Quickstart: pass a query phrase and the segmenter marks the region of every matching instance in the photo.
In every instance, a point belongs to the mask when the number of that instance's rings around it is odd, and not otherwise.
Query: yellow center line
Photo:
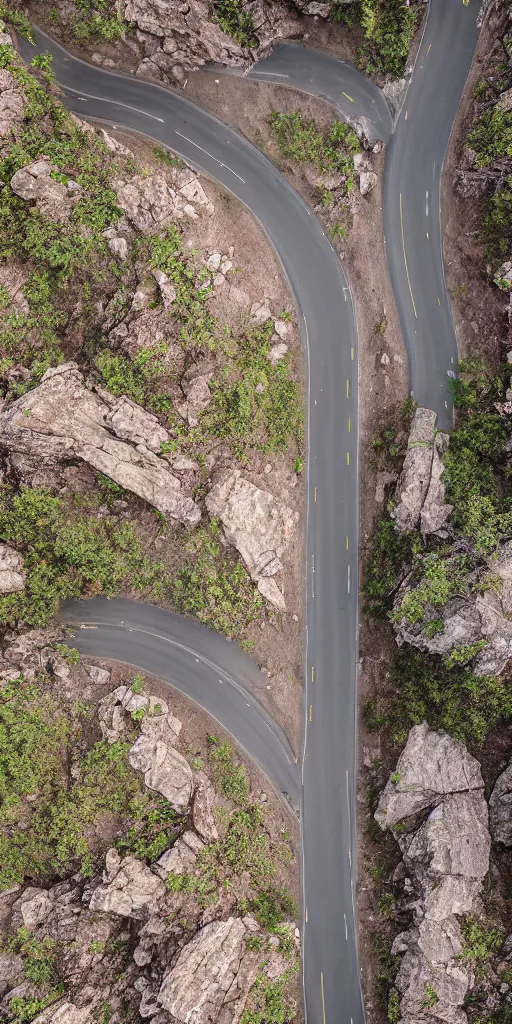
[[[408,267],[406,253],[404,233],[403,217],[402,204],[402,195],[400,192],[400,209],[401,231],[403,248],[404,260],[408,284],[413,308],[415,317],[418,318],[418,316],[416,308],[411,284]]]
[[[314,491],[314,501],[316,504],[317,498],[317,489],[315,486]]]
[[[346,548],[348,551],[349,547],[349,539],[347,535],[346,537]]]
[[[350,383],[349,379],[347,379],[346,386],[346,397],[349,398],[350,396]]]
[[[355,350],[353,346],[351,349],[351,360],[353,361],[355,357]]]
[[[323,1024],[326,1024],[325,1004],[324,993],[324,986],[323,973],[322,971],[320,976],[321,984],[321,988],[322,1008],[323,1020]]]
[[[342,95],[346,97],[349,101],[353,103],[355,102],[353,98],[349,96],[346,92],[342,92]]]
[[[350,463],[350,454],[348,451],[346,454],[346,464],[349,465]]]
[[[312,719],[312,705],[310,705],[309,714],[309,720],[311,723]]]
[[[351,420],[349,416],[348,421],[348,432],[351,432]]]

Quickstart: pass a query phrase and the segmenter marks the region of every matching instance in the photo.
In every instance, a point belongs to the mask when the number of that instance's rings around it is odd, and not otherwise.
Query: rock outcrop
[[[6,69],[2,68],[0,71],[0,139],[6,137],[15,124],[22,121],[24,114],[25,98],[23,93],[17,84],[12,74]]]
[[[102,389],[93,390],[87,387],[75,363],[68,363],[46,371],[40,385],[12,404],[0,417],[0,444],[20,478],[33,485],[35,476],[46,467],[58,477],[58,470],[74,460],[82,460],[94,469],[108,476],[121,486],[139,496],[163,513],[192,526],[200,520],[200,509],[183,490],[180,480],[171,472],[165,456],[159,455],[162,443],[169,441],[169,435],[155,417],[125,397],[115,398]]]
[[[165,886],[162,880],[137,858],[130,855],[121,860],[116,850],[111,850],[107,859],[108,866],[104,876],[105,881],[94,890],[90,903],[91,910],[137,919],[143,918],[146,910],[150,907],[154,912],[165,895]]]
[[[124,0],[124,19],[137,26],[137,38],[144,48],[145,56],[139,66],[137,73],[154,79],[182,83],[187,72],[207,63],[220,63],[230,66],[248,66],[263,56],[278,39],[302,35],[303,28],[292,6],[283,0],[253,0],[245,6],[244,12],[252,19],[251,45],[243,46],[222,30],[219,24],[211,20],[211,6],[204,0],[191,0],[185,5],[173,0]],[[323,13],[330,10],[331,4],[296,4],[306,13]]]
[[[425,723],[412,729],[405,748],[379,802],[376,817],[382,829],[401,827],[406,830],[395,834],[403,856],[401,873],[409,899],[404,908],[412,911],[412,927],[395,938],[392,952],[404,954],[395,982],[400,998],[401,1024],[418,1024],[423,1021],[466,1024],[467,1018],[462,1006],[472,980],[470,969],[459,959],[463,944],[458,916],[471,912],[489,867],[490,840],[487,809],[479,764],[460,743],[443,733],[432,732]]]
[[[63,222],[68,220],[73,208],[73,203],[82,191],[81,187],[71,179],[65,184],[59,179],[58,168],[52,165],[48,157],[43,157],[18,170],[11,179],[10,185],[13,191],[21,198],[25,200],[33,200],[41,216],[55,222]],[[52,174],[56,175],[55,179]]]
[[[468,592],[466,597],[452,597],[440,608],[427,604],[421,621],[411,623],[403,613],[403,600],[409,592],[414,593],[414,588],[407,579],[396,595],[394,610],[394,624],[398,642],[406,642],[424,652],[446,656],[458,649],[478,645],[470,664],[475,675],[492,675],[501,673],[512,655],[512,622],[510,618],[512,611],[512,541],[504,543],[495,556],[488,559],[486,568],[488,578],[501,581],[500,585],[476,594]],[[442,628],[430,633],[428,626],[432,620],[442,624]],[[449,576],[451,563],[448,559],[447,570]]]
[[[291,540],[296,526],[297,515],[287,507],[279,504],[271,493],[257,487],[244,477],[238,469],[224,475],[215,483],[206,500],[208,511],[220,520],[224,528],[226,538],[239,552],[248,571],[254,580],[260,581],[276,575],[282,569],[280,558]]]
[[[224,921],[215,921],[204,926],[180,953],[175,965],[166,973],[158,995],[158,1002],[181,1024],[220,1024],[224,1021],[237,1024],[244,1009],[248,993],[258,974],[260,957],[246,950],[245,939],[249,932],[243,920],[231,917]]]
[[[25,575],[23,571],[24,560],[22,555],[14,549],[8,545],[0,542],[0,594],[7,594],[22,591],[25,587]]]
[[[452,510],[444,501],[444,486],[442,479],[443,467],[441,457],[448,444],[448,435],[435,432],[436,414],[431,410],[419,407],[414,412],[403,469],[397,485],[396,497],[398,502],[392,513],[399,531],[409,531],[420,527],[422,534],[436,533],[443,528]]]
[[[125,181],[120,179],[113,183],[118,203],[132,226],[143,234],[150,234],[166,229],[178,220],[188,217],[195,220],[198,216],[197,208],[202,209],[209,217],[214,211],[214,206],[201,185],[197,173],[187,167],[179,167],[169,171],[174,186],[169,185],[166,175],[156,173],[146,176],[136,175]]]
[[[508,847],[512,847],[512,761],[498,778],[493,788],[489,802],[489,813],[491,833],[495,842],[501,843]]]

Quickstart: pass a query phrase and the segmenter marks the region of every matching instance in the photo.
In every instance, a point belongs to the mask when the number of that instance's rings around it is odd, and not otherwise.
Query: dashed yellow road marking
[[[416,308],[409,274],[405,245],[402,204],[402,195],[400,192],[400,210],[401,230],[403,247],[404,261],[409,289],[414,313],[415,317],[418,318],[418,316]]]
[[[439,297],[438,298],[438,303],[439,307],[441,305],[441,301]]]
[[[349,465],[350,463],[350,454],[348,451],[346,454],[346,464]]]
[[[316,504],[317,498],[317,489],[315,486],[314,491],[314,501]]]
[[[348,421],[348,431],[350,434],[351,430],[351,420],[349,416]]]
[[[311,681],[313,684],[314,680],[314,676],[315,672],[314,666],[312,666],[311,671]]]
[[[323,1024],[326,1024],[325,1004],[324,991],[324,982],[323,975],[322,971],[320,976],[321,982],[321,988],[322,1008],[323,1020]]]
[[[351,347],[351,360],[353,361],[355,357],[355,348],[353,347]]]
[[[312,705],[310,705],[309,712],[309,720],[311,723],[312,719]]]
[[[346,397],[349,398],[350,396],[350,381],[351,380],[347,379],[346,386]]]
[[[342,92],[342,95],[346,97],[349,101],[353,103],[355,102],[353,98],[349,96],[346,92]]]
[[[349,547],[349,539],[347,535],[346,537],[346,548],[348,551]]]

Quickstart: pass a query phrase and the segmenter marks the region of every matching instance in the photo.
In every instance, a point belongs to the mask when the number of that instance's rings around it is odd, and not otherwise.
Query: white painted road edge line
[[[79,91],[67,86],[64,86],[65,91],[75,93],[80,100],[86,101],[88,99],[96,100],[102,102],[107,102],[113,105],[122,107],[139,113],[150,118],[160,122],[165,123],[163,118],[158,117],[138,108],[136,108],[118,101],[96,96]]]
[[[240,180],[243,184],[247,183],[236,172],[213,156],[213,155],[201,147],[195,142],[176,130],[175,129],[175,134],[184,139],[196,148],[198,149],[221,166],[221,167],[226,169]]]

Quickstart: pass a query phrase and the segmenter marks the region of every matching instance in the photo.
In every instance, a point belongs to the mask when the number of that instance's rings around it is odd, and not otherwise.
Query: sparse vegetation
[[[244,0],[213,0],[214,16],[221,28],[241,46],[251,48],[258,45],[258,40],[255,34],[254,25],[251,14],[246,8]]]
[[[279,147],[284,156],[291,158],[301,164],[310,162],[322,173],[338,173],[344,177],[343,191],[347,194],[354,188],[354,174],[353,155],[359,151],[360,144],[356,134],[345,122],[334,121],[329,132],[325,134],[319,131],[314,121],[306,118],[298,111],[293,113],[283,114],[275,110],[270,116],[270,125],[274,133]]]
[[[343,20],[353,25],[358,23],[364,34],[365,42],[359,53],[359,66],[367,75],[382,74],[390,74],[395,77],[400,77],[403,73],[413,35],[419,20],[421,5],[414,2],[407,6],[400,0],[361,0],[346,7],[341,0],[339,4],[335,3],[332,14],[333,20]]]

